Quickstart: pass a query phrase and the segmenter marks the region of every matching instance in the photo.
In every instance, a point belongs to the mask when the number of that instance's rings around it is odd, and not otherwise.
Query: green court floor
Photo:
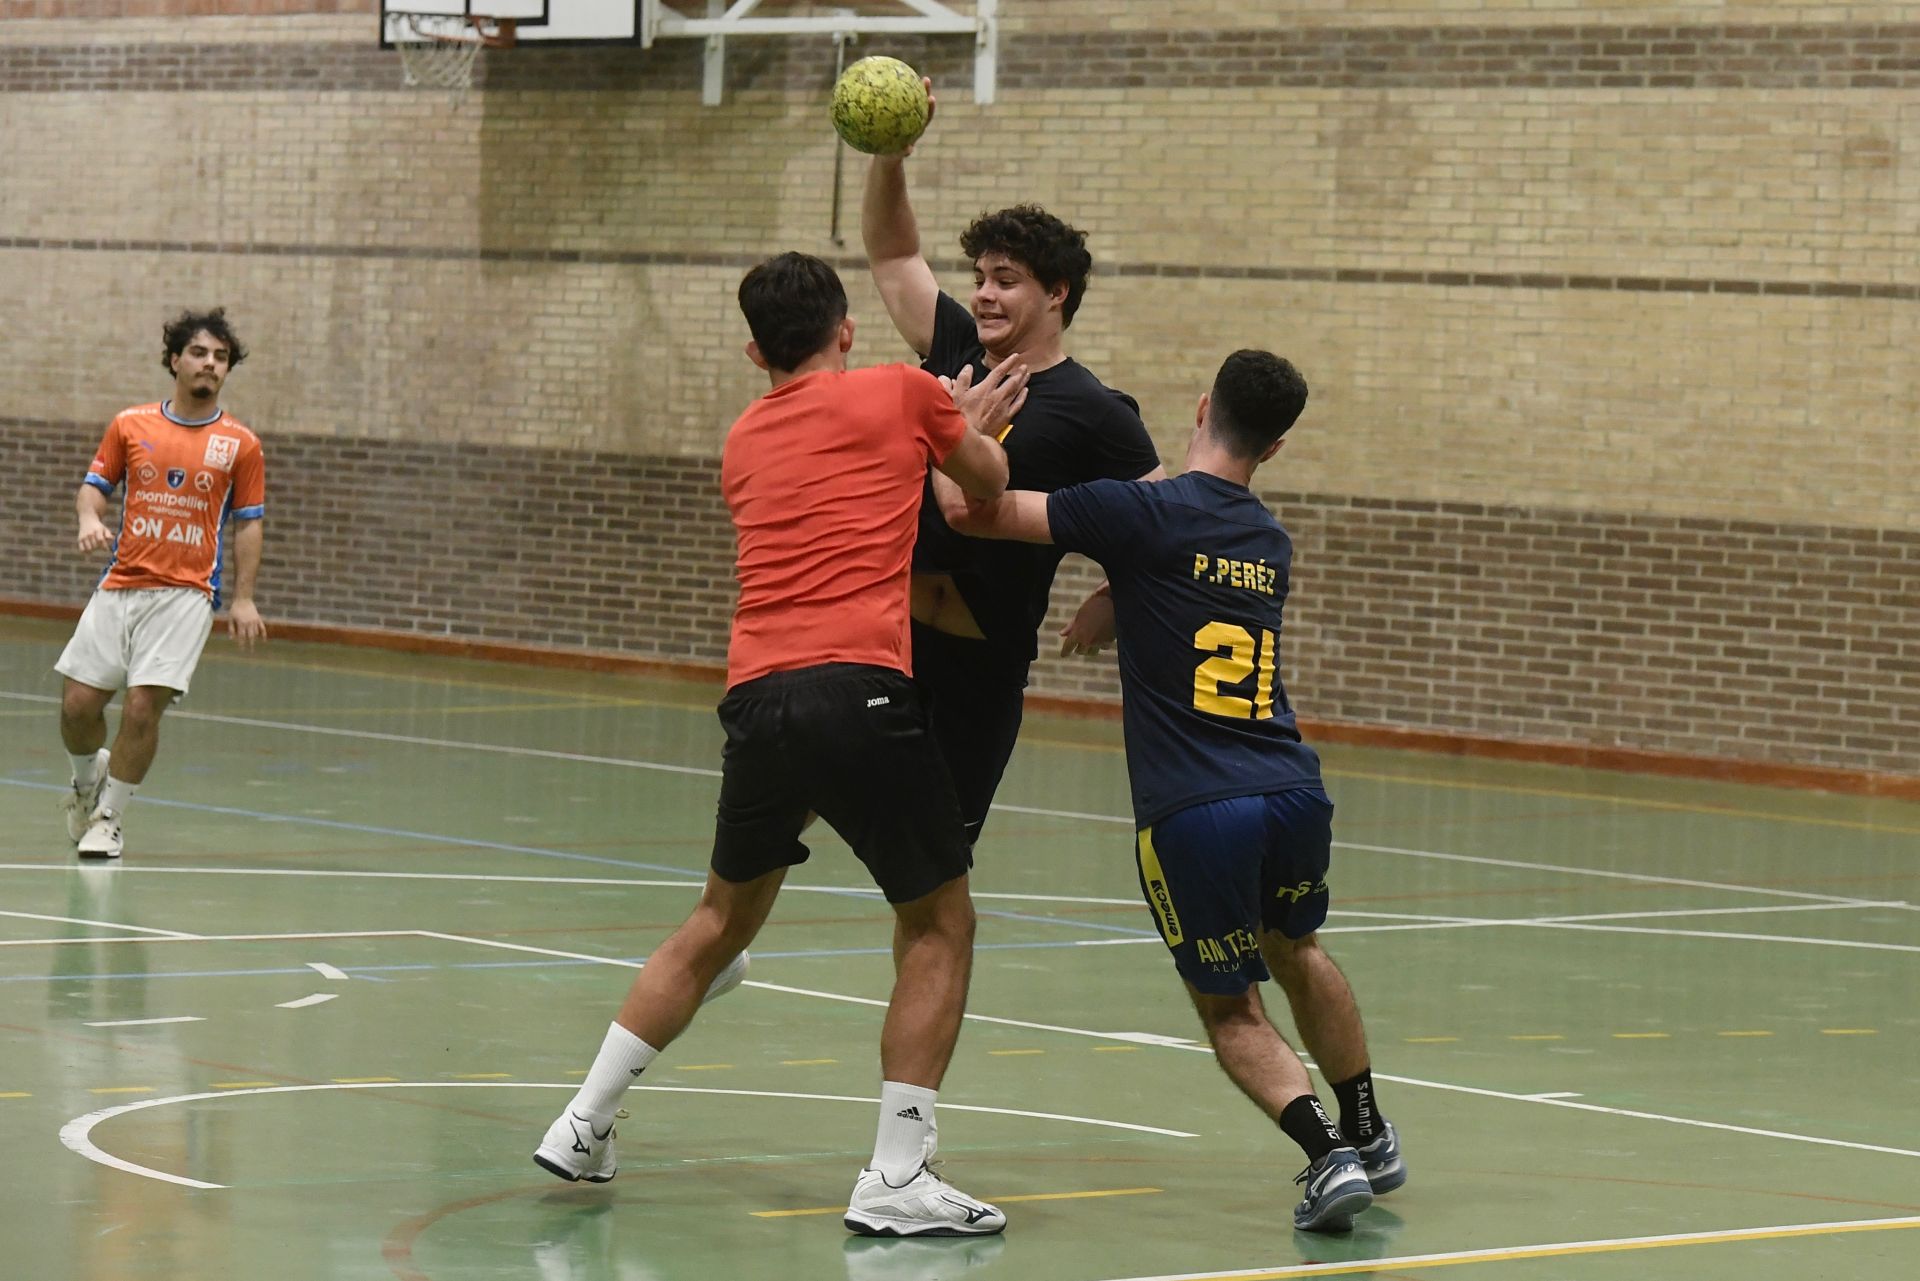
[[[847,1237],[838,1214],[872,1142],[880,1012],[890,985],[887,911],[844,846],[823,832],[759,941],[748,985],[711,1006],[631,1097],[613,1184],[563,1185],[531,1164],[531,1148],[581,1076],[635,967],[692,905],[708,850],[719,747],[714,687],[273,643],[247,658],[217,637],[126,824],[127,856],[118,866],[77,866],[55,806],[68,771],[55,729],[61,625],[0,618],[0,1126],[12,1156],[0,1181],[0,1276],[45,1281],[133,1278],[616,1281],[1245,1278],[1339,1275],[1585,1281],[1635,1276],[1762,1281],[1911,1275],[1920,1250],[1920,805],[1351,748],[1326,748],[1338,835],[1328,942],[1363,1002],[1383,1109],[1400,1127],[1413,1177],[1342,1237],[1301,1237],[1288,1226],[1298,1154],[1218,1073],[1136,891],[1117,724],[1033,715],[980,848],[974,883],[981,922],[969,1021],[941,1098],[940,1142],[951,1178],[1009,1211],[1004,1239],[876,1243]]]

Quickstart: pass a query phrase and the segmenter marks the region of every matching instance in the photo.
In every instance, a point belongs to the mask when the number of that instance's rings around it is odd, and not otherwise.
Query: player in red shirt
[[[83,857],[115,858],[122,853],[121,814],[147,773],[157,749],[159,719],[173,699],[185,694],[222,599],[221,552],[227,521],[235,522],[230,631],[244,649],[267,633],[252,597],[261,554],[265,467],[260,442],[253,432],[219,408],[218,399],[227,375],[246,355],[220,308],[206,313],[186,312],[164,327],[163,362],[176,381],[172,398],[123,410],[111,423],[76,497],[79,551],[112,550],[112,559],[55,669],[66,677],[60,719],[61,735],[73,762],[73,790],[62,799],[69,835]],[[105,708],[120,688],[127,691],[111,753],[106,748]],[[109,498],[124,481],[126,488],[119,531],[108,529]]]
[[[924,475],[931,464],[976,498],[995,497],[1007,482],[1006,456],[982,425],[1002,423],[1024,398],[1024,365],[1008,360],[976,389],[968,375],[950,389],[932,375],[899,365],[847,371],[853,328],[842,283],[822,260],[789,252],[754,268],[740,285],[739,300],[754,338],[746,352],[773,385],[733,426],[722,453],[722,487],[737,534],[740,593],[729,649],[729,688],[718,712],[726,734],[715,844],[701,903],[641,969],[579,1092],[548,1130],[534,1155],[537,1164],[564,1179],[604,1182],[616,1173],[613,1124],[624,1091],[690,1022],[703,1000],[740,982],[747,947],[763,925],[789,868],[809,857],[800,833],[817,814],[849,843],[893,906],[896,982],[881,1036],[881,1113],[873,1159],[857,1180],[844,1223],[855,1233],[884,1236],[988,1234],[1005,1228],[1001,1211],[948,1185],[928,1167],[935,1145],[934,1104],[960,1028],[971,964],[974,915],[968,888],[969,851],[956,797],[910,679],[909,571]]]

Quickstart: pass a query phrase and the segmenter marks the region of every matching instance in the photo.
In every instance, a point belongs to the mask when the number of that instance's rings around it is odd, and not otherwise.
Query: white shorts
[[[153,589],[100,589],[93,595],[54,670],[71,679],[94,688],[111,691],[139,686],[160,686],[185,694],[212,627],[213,613],[209,596],[192,588],[161,588]]]

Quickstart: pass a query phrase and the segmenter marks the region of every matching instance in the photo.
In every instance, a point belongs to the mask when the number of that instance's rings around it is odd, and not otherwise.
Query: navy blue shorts
[[[1203,994],[1238,995],[1270,974],[1257,946],[1260,931],[1277,931],[1291,940],[1306,937],[1325,923],[1329,900],[1325,878],[1330,862],[1332,802],[1320,788],[1304,788],[1202,803],[1176,812],[1137,834],[1136,855],[1143,894],[1182,977]]]

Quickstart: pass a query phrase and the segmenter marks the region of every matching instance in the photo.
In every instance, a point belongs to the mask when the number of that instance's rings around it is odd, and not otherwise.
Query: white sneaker
[[[604,1131],[597,1131],[589,1119],[568,1109],[549,1128],[534,1155],[535,1163],[564,1180],[603,1183],[611,1180],[618,1170],[612,1141],[616,1127],[609,1121]]]
[[[95,781],[90,787],[82,789],[76,782],[68,793],[61,798],[60,804],[65,814],[66,826],[70,841],[77,844],[88,830],[90,817],[98,805],[100,794],[108,775],[109,749],[103,748],[95,753]]]
[[[77,842],[77,853],[84,858],[120,858],[123,848],[120,814],[115,810],[99,809],[92,813],[86,829]]]
[[[738,987],[745,979],[750,964],[748,952],[742,951],[718,973],[701,999],[703,1004],[710,1002]]]
[[[856,1182],[843,1223],[848,1230],[860,1235],[885,1237],[987,1235],[1004,1231],[1007,1218],[998,1208],[965,1194],[946,1182],[929,1164],[923,1164],[912,1178],[900,1187],[891,1186],[876,1168],[863,1168]]]

